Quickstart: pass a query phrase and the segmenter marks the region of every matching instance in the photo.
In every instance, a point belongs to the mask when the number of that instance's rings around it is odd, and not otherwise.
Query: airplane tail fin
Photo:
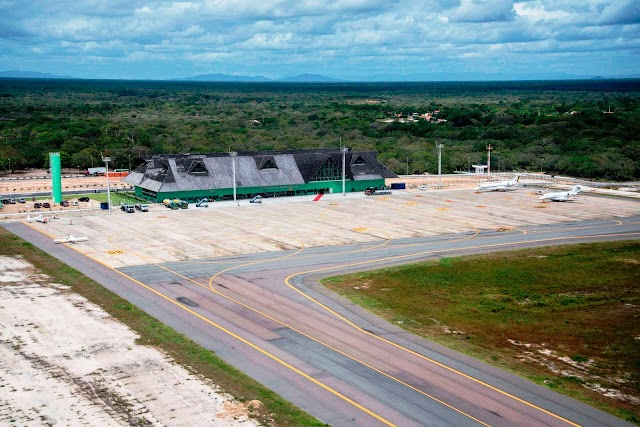
[[[571,194],[576,195],[580,193],[582,188],[581,186],[577,185],[576,186],[575,185],[571,191]]]
[[[520,175],[516,175],[514,178],[514,182],[517,183],[519,183]]]

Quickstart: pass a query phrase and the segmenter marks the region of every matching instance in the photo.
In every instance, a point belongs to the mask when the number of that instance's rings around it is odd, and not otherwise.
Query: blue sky
[[[407,76],[428,73],[493,73],[522,76],[532,73],[563,73],[585,75],[621,75],[640,74],[640,0],[438,0],[247,0],[167,1],[105,0],[0,0],[0,70],[25,70],[71,75],[84,78],[128,78],[163,79],[214,73],[242,75],[262,75],[272,79],[309,72],[349,80],[366,79],[374,75]]]

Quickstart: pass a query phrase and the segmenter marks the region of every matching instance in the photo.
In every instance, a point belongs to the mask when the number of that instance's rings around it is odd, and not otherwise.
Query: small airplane
[[[31,222],[29,223],[36,222],[46,223],[49,221],[49,217],[42,216],[44,215],[42,214],[41,214],[36,217],[31,217],[29,214],[27,217],[27,222]]]
[[[72,234],[68,234],[64,239],[54,239],[55,244],[56,243],[75,243],[87,241],[89,240],[88,237],[77,237]]]
[[[484,191],[505,191],[518,188],[519,186],[519,182],[520,176],[516,175],[513,180],[508,181],[492,182],[484,183],[473,189],[477,192]]]
[[[569,200],[577,195],[581,192],[582,188],[580,185],[575,185],[571,191],[553,192],[546,193],[538,198],[543,202],[548,201],[552,201],[565,202]]]

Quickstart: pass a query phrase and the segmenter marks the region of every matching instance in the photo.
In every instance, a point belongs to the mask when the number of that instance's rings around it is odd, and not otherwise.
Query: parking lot
[[[249,200],[210,203],[208,208],[169,209],[160,204],[150,205],[149,212],[126,213],[115,207],[113,213],[95,211],[72,217],[60,215],[46,224],[36,223],[30,224],[53,238],[60,238],[70,234],[88,237],[90,241],[76,244],[76,248],[115,268],[141,264],[200,259],[222,256],[316,246],[349,244],[429,236],[448,233],[474,233],[489,230],[498,231],[518,229],[530,233],[533,225],[630,216],[640,214],[640,204],[637,200],[582,195],[573,203],[540,203],[537,194],[526,188],[510,192],[476,193],[467,188],[435,191],[395,191],[389,196],[365,196],[361,194],[328,194],[315,203],[310,196],[264,199],[262,204],[250,204]]]

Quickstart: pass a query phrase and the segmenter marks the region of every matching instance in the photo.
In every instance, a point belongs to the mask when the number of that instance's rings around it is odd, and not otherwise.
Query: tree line
[[[47,167],[49,151],[60,151],[63,167],[82,169],[101,165],[101,155],[109,155],[115,168],[134,168],[149,154],[214,152],[338,147],[340,143],[356,150],[377,150],[381,161],[396,173],[437,173],[437,144],[443,144],[443,172],[468,171],[472,164],[486,164],[486,145],[493,145],[492,169],[505,171],[524,170],[612,180],[628,180],[640,177],[640,80],[608,81],[435,83],[354,83],[336,84],[159,82],[120,81],[1,79],[0,84],[0,170],[17,169]],[[388,121],[416,113],[437,111],[437,117],[447,122],[435,123],[420,119],[412,122]]]

